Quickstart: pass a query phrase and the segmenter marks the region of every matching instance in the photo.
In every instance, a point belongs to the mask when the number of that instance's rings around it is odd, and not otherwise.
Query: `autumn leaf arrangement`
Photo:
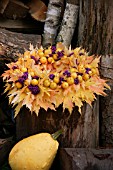
[[[88,54],[84,49],[79,48],[71,49],[71,47],[67,48],[61,43],[57,43],[55,46],[51,46],[45,49],[41,46],[40,48],[35,48],[31,45],[29,51],[25,51],[18,59],[18,61],[7,64],[8,68],[2,75],[3,79],[5,82],[5,88],[4,92],[6,92],[9,98],[9,102],[15,109],[15,118],[20,110],[24,105],[32,112],[34,112],[38,115],[40,108],[44,108],[47,112],[48,108],[55,110],[58,106],[62,104],[64,110],[67,108],[71,114],[74,106],[78,106],[79,113],[84,102],[89,103],[87,104],[92,105],[92,103],[96,98],[96,94],[105,96],[106,94],[103,90],[111,88],[106,84],[106,80],[101,79],[99,73],[98,66],[100,57],[90,56]]]

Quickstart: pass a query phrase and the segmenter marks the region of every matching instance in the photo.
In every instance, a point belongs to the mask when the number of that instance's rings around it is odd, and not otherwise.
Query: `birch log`
[[[73,36],[77,21],[79,8],[78,0],[67,0],[66,6],[62,22],[60,29],[60,31],[57,37],[57,41],[59,42],[63,42],[67,47],[71,44],[71,41]]]
[[[64,0],[50,0],[48,5],[47,16],[46,14],[46,19],[44,27],[43,43],[42,41],[43,46],[45,46],[45,47],[54,43],[55,42],[56,34],[57,36],[57,31],[59,26],[59,22],[61,14],[61,9],[63,5]]]

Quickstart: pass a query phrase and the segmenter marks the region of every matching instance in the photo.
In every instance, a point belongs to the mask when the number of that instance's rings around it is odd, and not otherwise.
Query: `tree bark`
[[[113,160],[112,162],[113,156],[113,149],[97,149],[75,148],[63,148],[59,150],[59,156],[60,168],[58,169],[65,170],[112,170],[113,168]]]
[[[50,0],[48,6],[48,8],[46,18],[44,29],[43,42],[42,41],[43,46],[46,46],[44,47],[51,45],[55,43],[55,39],[57,34],[57,29],[58,31],[59,24],[61,13],[61,9],[63,5],[64,0]]]
[[[77,21],[78,17],[79,6],[78,1],[78,0],[67,0],[66,6],[62,22],[60,29],[60,33],[59,31],[57,38],[57,42],[62,42],[68,47],[70,44],[71,46],[71,41],[73,36]]]
[[[16,58],[17,60],[17,56],[16,54],[20,52],[21,53],[23,53],[25,49],[29,49],[30,45],[30,43],[34,45],[35,46],[40,46],[41,42],[41,36],[39,35],[34,35],[18,33],[11,32],[4,29],[0,29],[0,56],[1,54],[0,59],[0,66],[6,62],[10,62],[15,60]]]
[[[113,110],[113,104],[112,106],[113,100],[112,96],[113,90],[112,86],[113,81],[112,76],[113,78],[113,72],[112,74],[113,65],[110,63],[113,63],[113,57],[108,55],[113,53],[113,19],[112,21],[113,15],[113,10],[112,12],[113,6],[113,1],[109,0],[109,1],[102,0],[98,1],[94,0],[89,1],[87,0],[83,0],[85,1],[80,1],[79,23],[78,38],[78,46],[81,46],[90,51],[90,54],[95,54],[102,55],[101,60],[101,74],[103,78],[110,80],[109,84],[111,85],[111,91],[108,91],[108,97],[101,97],[101,99],[99,103],[100,107],[99,111],[100,113],[100,137],[101,139],[100,144],[103,144],[104,147],[107,144],[113,144],[113,130],[112,132],[113,126],[113,118],[112,114]]]

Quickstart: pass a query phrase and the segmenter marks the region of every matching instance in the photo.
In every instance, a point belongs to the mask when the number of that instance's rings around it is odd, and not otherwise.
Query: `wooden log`
[[[110,80],[111,91],[108,91],[108,97],[104,98],[102,97],[99,106],[100,104],[100,137],[101,139],[100,144],[106,146],[104,145],[109,144],[113,145],[113,117],[113,99],[112,95],[113,91],[113,71],[112,73],[113,67],[113,59],[112,55],[110,56],[108,55],[113,53],[113,20],[110,18],[113,18],[113,11],[112,13],[113,5],[113,1],[93,1],[83,0],[85,1],[80,1],[79,23],[78,38],[78,46],[82,46],[90,51],[91,54],[95,54],[102,55],[101,60],[101,74],[103,78]]]
[[[77,148],[63,148],[59,150],[59,155],[60,161],[59,159],[60,165],[60,169],[63,170],[112,170],[113,168],[113,149],[95,149]]]
[[[20,53],[24,52],[25,49],[29,49],[30,45],[30,43],[34,45],[35,46],[40,46],[41,42],[41,36],[39,35],[34,35],[18,33],[11,32],[3,29],[0,29],[0,46],[2,50],[1,50],[4,56],[5,57],[1,56],[0,59],[0,65],[2,66],[3,63],[3,66],[7,59],[7,62],[9,62],[13,61],[18,58],[17,57],[16,53],[17,53],[21,52]]]
[[[55,43],[55,40],[57,33],[59,25],[60,18],[61,14],[61,9],[63,5],[64,1],[65,0],[50,0],[48,5],[48,9],[47,11],[45,23],[44,28],[43,42],[42,42],[45,47],[49,45],[51,45]]]
[[[78,17],[79,5],[78,0],[67,0],[66,4],[66,8],[65,9],[63,18],[59,33],[58,34],[57,38],[57,42],[62,42],[66,45],[65,46],[69,47],[70,44],[71,46],[71,41],[73,36],[77,21]]]
[[[108,80],[108,84],[110,85],[111,89],[106,91],[107,95],[106,97],[101,97],[100,100],[100,106],[101,110],[100,111],[101,115],[100,122],[101,126],[100,135],[101,133],[100,137],[101,145],[104,146],[113,146],[113,55],[104,55],[103,57],[102,55],[101,62],[101,74],[104,78]]]
[[[7,159],[10,151],[13,145],[14,145],[14,142],[11,136],[10,138],[2,139],[0,139],[0,168],[2,166],[4,162],[6,162]]]
[[[89,106],[85,104],[82,110],[83,115],[80,119],[80,115],[78,112],[77,108],[74,108],[74,109],[71,116],[67,110],[64,111],[64,113],[61,105],[57,110],[57,111],[48,110],[47,112],[42,109],[40,110],[38,118],[34,112],[31,116],[31,114],[28,109],[24,108],[22,108],[18,115],[16,119],[16,133],[17,141],[31,135],[42,132],[47,132],[51,133],[51,134],[60,129],[65,129],[64,133],[60,136],[58,140],[59,140],[60,146],[65,147],[94,147],[98,146],[98,136],[99,132],[98,131],[98,126],[99,128],[97,117],[98,119],[98,108],[96,104],[93,108],[94,109],[89,109],[90,106]],[[88,112],[84,116],[84,110]],[[92,110],[92,112],[89,112],[89,110]]]

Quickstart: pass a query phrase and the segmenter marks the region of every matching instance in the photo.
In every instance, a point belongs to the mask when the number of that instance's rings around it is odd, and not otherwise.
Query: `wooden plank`
[[[59,156],[58,154],[60,161],[60,170],[113,170],[113,149],[95,149],[77,148],[63,148],[59,150]]]

